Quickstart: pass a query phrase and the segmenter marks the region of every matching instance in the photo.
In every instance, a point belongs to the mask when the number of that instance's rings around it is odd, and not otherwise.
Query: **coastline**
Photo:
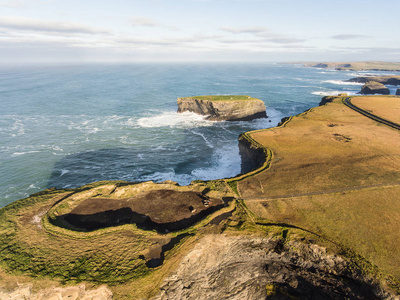
[[[272,233],[281,232],[290,232],[291,239],[300,240],[306,236],[334,252],[338,253],[362,266],[361,270],[366,277],[387,281],[391,274],[394,280],[390,285],[395,288],[399,281],[399,274],[393,273],[393,269],[387,267],[391,259],[378,253],[363,251],[364,241],[358,240],[360,236],[353,236],[351,244],[330,230],[342,230],[341,222],[346,222],[347,226],[356,226],[346,219],[347,213],[337,227],[330,222],[331,213],[326,217],[320,214],[318,206],[311,209],[307,199],[312,198],[314,203],[324,199],[322,203],[342,203],[348,200],[348,195],[355,199],[361,196],[365,198],[365,192],[375,195],[398,189],[394,181],[390,182],[383,180],[385,176],[373,186],[365,182],[360,186],[357,182],[357,178],[352,178],[356,185],[343,182],[343,178],[334,186],[334,181],[328,182],[318,181],[315,192],[308,189],[306,193],[290,188],[285,188],[285,180],[291,179],[286,174],[284,168],[279,176],[280,183],[276,186],[274,176],[266,180],[265,176],[280,174],[280,165],[291,158],[283,153],[300,139],[305,150],[309,151],[304,133],[299,134],[298,128],[314,128],[314,122],[324,122],[325,126],[317,126],[330,133],[332,145],[340,145],[338,149],[347,147],[359,139],[354,136],[355,132],[344,134],[336,131],[344,130],[343,124],[350,124],[348,120],[344,121],[340,118],[358,119],[353,128],[375,126],[355,112],[348,112],[341,102],[343,97],[332,97],[331,102],[286,119],[277,127],[247,132],[240,136],[242,146],[249,149],[248,158],[255,157],[255,164],[258,168],[233,178],[206,182],[198,181],[184,188],[190,190],[197,185],[214,194],[219,193],[225,189],[225,193],[237,199],[224,209],[219,210],[185,230],[173,234],[166,241],[174,237],[179,238],[173,244],[172,248],[166,251],[164,261],[158,270],[148,270],[139,264],[134,272],[138,277],[124,279],[116,277],[116,282],[131,282],[112,288],[114,295],[126,293],[125,287],[145,283],[146,289],[151,286],[153,296],[154,290],[166,275],[166,270],[175,269],[180,258],[191,249],[198,238],[216,232],[237,235],[252,235],[267,228]],[[30,229],[31,236],[39,235],[40,244],[36,243],[36,247],[43,247],[43,239],[50,233],[60,241],[67,241],[72,237],[85,245],[85,239],[93,242],[95,237],[104,243],[111,235],[115,235],[120,244],[126,234],[141,237],[139,241],[149,238],[154,241],[158,240],[159,246],[163,245],[165,238],[130,225],[122,225],[108,229],[97,230],[90,234],[76,232],[56,226],[48,222],[49,215],[46,211],[56,203],[60,205],[72,195],[86,198],[89,192],[93,195],[104,194],[109,195],[109,191],[118,191],[111,181],[91,185],[75,190],[51,190],[36,194],[7,206],[1,210],[2,215],[12,216],[17,212],[23,216],[14,220],[18,223],[25,222],[26,234]],[[305,186],[309,186],[303,171],[313,166],[308,155],[306,165],[301,160],[301,151],[296,151],[300,156],[295,155],[299,169],[292,163],[290,173],[297,182],[296,188],[301,189],[305,181]],[[139,242],[132,254],[135,258],[139,252],[145,257],[156,250],[147,250]],[[303,203],[307,207],[308,215],[318,218],[310,223],[310,219],[296,216],[296,211],[300,212],[304,211]],[[297,205],[297,210],[285,210],[278,213],[274,207],[284,204],[288,206]],[[319,146],[312,151],[316,159],[320,154],[325,164],[326,160],[324,152],[317,150]],[[275,144],[275,139],[292,137],[290,142]],[[377,127],[383,136],[392,134],[385,128]],[[386,238],[382,240],[391,253],[396,250],[391,247]],[[28,206],[30,218],[21,209],[29,202]],[[15,227],[18,238],[23,227]],[[109,253],[118,253],[118,249],[108,248]],[[98,242],[89,248],[96,252]],[[262,209],[264,203],[268,203],[269,210]],[[8,259],[17,262],[10,252]],[[159,278],[153,287],[153,276]],[[321,170],[325,173],[331,169],[325,167]],[[3,244],[8,244],[7,240],[3,234]],[[264,154],[265,160],[260,160],[260,153]],[[303,174],[300,178],[295,176],[299,171]],[[377,238],[373,235],[375,242],[382,246]],[[130,184],[121,182],[121,188]],[[328,223],[321,227],[318,222]],[[351,233],[341,234],[346,238]],[[174,184],[166,183],[171,189]],[[360,228],[356,227],[355,232],[360,232]],[[50,204],[42,205],[51,199]],[[339,171],[332,169],[334,175]],[[313,171],[313,178],[318,174]],[[351,215],[356,212],[350,209]],[[90,258],[88,263],[94,263]],[[383,228],[386,233],[390,230]],[[344,108],[346,112],[343,117]],[[231,189],[230,193],[226,188]],[[111,276],[108,280],[113,280]]]

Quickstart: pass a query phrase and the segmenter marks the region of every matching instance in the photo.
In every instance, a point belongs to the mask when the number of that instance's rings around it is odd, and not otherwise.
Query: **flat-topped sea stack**
[[[265,103],[262,100],[245,95],[209,95],[207,96],[201,96],[178,98],[177,100],[179,113],[185,112],[187,111],[206,116],[208,120],[217,121],[247,121],[259,118],[267,118]]]
[[[367,95],[380,94],[384,95],[388,95],[390,94],[390,90],[384,85],[381,83],[373,81],[369,81],[363,86],[360,92],[360,94]]]

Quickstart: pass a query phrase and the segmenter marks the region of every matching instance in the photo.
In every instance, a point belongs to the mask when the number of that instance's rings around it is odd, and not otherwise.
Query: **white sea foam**
[[[176,174],[174,169],[170,169],[172,170],[168,172],[156,172],[152,174],[143,176],[139,178],[139,181],[147,181],[162,182],[167,180],[171,180],[177,182],[181,185],[186,185],[190,184],[191,181],[194,180],[193,176],[192,176],[188,174]]]
[[[194,134],[202,137],[206,144],[209,148],[214,148],[214,145],[207,139],[205,135],[201,133],[194,130],[189,130],[190,132]]]
[[[152,128],[153,127],[169,127],[188,128],[204,126],[212,126],[214,122],[205,120],[205,117],[191,112],[187,112],[179,113],[171,111],[167,112],[163,112],[157,115],[148,117],[143,117],[137,120],[137,124],[142,127]]]
[[[360,86],[364,84],[362,83],[354,82],[350,82],[341,80],[326,80],[322,82],[327,83],[329,83],[337,85],[353,85]]]
[[[60,178],[61,177],[67,173],[71,172],[70,171],[66,169],[65,169],[61,170]]]
[[[25,152],[15,152],[11,155],[16,156],[18,156],[26,154],[34,153],[41,152],[39,151],[27,151]]]
[[[238,145],[236,143],[234,144],[226,145],[214,152],[212,159],[213,163],[212,167],[194,169],[191,173],[195,179],[208,180],[223,178],[232,177],[240,173],[241,169],[241,158],[240,158]]]
[[[318,91],[312,92],[313,95],[326,96],[337,96],[338,94],[345,93],[349,95],[356,95],[356,92],[352,91],[339,91],[331,90],[329,91]]]

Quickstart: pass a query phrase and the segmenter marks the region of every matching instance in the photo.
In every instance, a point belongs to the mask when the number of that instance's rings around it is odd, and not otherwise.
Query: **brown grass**
[[[400,179],[400,135],[398,131],[369,119],[341,104],[341,98],[337,98],[334,102],[295,117],[283,128],[255,132],[251,135],[253,139],[272,150],[274,154],[270,169],[238,182],[238,189],[247,206],[259,217],[266,218],[274,222],[281,222],[301,227],[320,234],[344,246],[369,259],[388,275],[394,275],[400,281],[399,225],[400,203],[399,189]],[[397,98],[385,97],[354,97],[352,102],[357,105],[372,107],[378,111],[378,101],[387,101],[386,105],[379,106],[379,113],[395,118],[395,113],[386,111],[400,109],[400,102]]]
[[[400,97],[370,96],[363,97],[356,97],[352,98],[352,104],[360,108],[376,115],[387,120],[400,124]]]

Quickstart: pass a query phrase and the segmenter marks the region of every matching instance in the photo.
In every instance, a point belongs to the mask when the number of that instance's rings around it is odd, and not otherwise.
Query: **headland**
[[[332,69],[340,70],[359,71],[400,71],[400,63],[396,62],[392,62],[370,61],[365,61],[363,62],[303,62],[304,66],[307,67],[325,68]]]
[[[400,187],[399,131],[361,113],[348,105],[349,101],[361,110],[398,124],[399,98],[394,96],[364,96],[350,97],[343,95],[336,97],[324,97],[320,106],[283,120],[279,126],[245,133],[240,136],[243,174],[231,178],[209,181],[197,181],[182,187],[173,182],[156,183],[99,182],[71,190],[50,189],[15,202],[0,210],[0,274],[1,290],[11,295],[33,284],[30,295],[37,295],[50,288],[61,289],[85,283],[87,292],[103,290],[99,299],[110,299],[110,293],[117,299],[146,299],[246,297],[250,299],[289,297],[305,298],[312,296],[319,298],[345,297],[371,299],[389,298],[400,292],[400,234],[398,228],[400,209],[398,198]]]

